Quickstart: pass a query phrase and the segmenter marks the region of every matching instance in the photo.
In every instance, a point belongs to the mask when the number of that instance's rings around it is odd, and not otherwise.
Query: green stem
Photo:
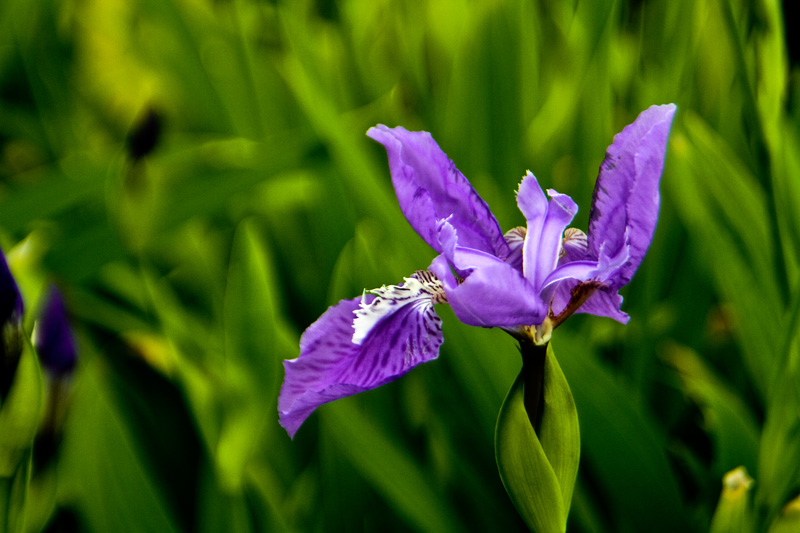
[[[522,374],[524,385],[524,405],[526,410],[532,427],[537,431],[539,421],[541,417],[541,410],[543,403],[543,384],[545,361],[547,349],[547,345],[536,345],[532,340],[524,339],[520,339],[520,349],[523,361]]]

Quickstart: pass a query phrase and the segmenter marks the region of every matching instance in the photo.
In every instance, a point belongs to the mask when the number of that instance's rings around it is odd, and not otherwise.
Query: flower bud
[[[39,356],[40,361],[45,370],[55,377],[64,377],[72,374],[76,361],[76,352],[74,340],[69,325],[66,312],[60,291],[53,284],[49,291],[40,317],[36,324],[33,335],[33,344]]]

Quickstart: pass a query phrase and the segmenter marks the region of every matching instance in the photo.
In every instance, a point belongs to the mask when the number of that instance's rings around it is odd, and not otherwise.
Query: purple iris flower
[[[47,295],[44,308],[34,330],[33,343],[43,367],[54,377],[64,377],[71,374],[76,364],[76,351],[74,339],[70,328],[64,303],[60,292],[54,285],[51,286]]]
[[[391,128],[381,125],[371,128],[366,134],[383,145],[387,151],[392,180],[402,212],[413,228],[438,254],[427,271],[418,271],[400,284],[367,292],[360,298],[342,301],[328,309],[301,337],[299,358],[285,361],[285,378],[279,399],[280,422],[292,438],[311,412],[324,403],[377,387],[401,377],[417,365],[436,358],[442,341],[441,321],[434,311],[434,304],[448,303],[461,321],[469,325],[503,328],[514,336],[527,336],[542,345],[547,342],[553,329],[574,312],[587,312],[627,322],[618,289],[630,281],[652,240],[659,206],[658,189],[670,126],[676,107],[672,104],[650,107],[615,137],[603,160],[594,193],[588,233],[567,227],[579,208],[569,196],[548,189],[547,196],[529,171],[518,186],[517,203],[528,225],[503,233],[488,206],[427,132],[410,132],[401,127]]]

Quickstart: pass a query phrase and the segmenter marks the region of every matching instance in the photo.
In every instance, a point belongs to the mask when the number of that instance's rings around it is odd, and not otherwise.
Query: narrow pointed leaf
[[[768,533],[790,533],[800,531],[800,496],[798,496],[785,505],[778,516],[771,523]]]
[[[16,371],[14,379],[5,402],[0,407],[0,478],[13,476],[21,462],[32,445],[35,433],[39,423],[39,416],[42,400],[42,388],[40,368],[29,342],[23,341],[22,353]]]

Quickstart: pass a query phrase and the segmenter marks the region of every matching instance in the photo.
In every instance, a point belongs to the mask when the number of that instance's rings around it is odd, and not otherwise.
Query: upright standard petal
[[[485,201],[478,195],[469,182],[440,148],[428,132],[410,132],[401,127],[389,128],[382,124],[368,130],[367,135],[385,146],[387,152],[392,179],[401,209],[411,225],[424,240],[438,252],[442,253],[437,234],[438,221],[447,217],[458,232],[461,245],[503,258],[509,256],[509,249],[499,225]]]
[[[318,406],[328,402],[378,387],[401,377],[414,367],[437,357],[439,348],[443,341],[440,319],[432,309],[436,299],[435,281],[428,283],[408,277],[403,285],[382,288],[375,291],[378,295],[366,294],[361,298],[343,301],[327,310],[301,337],[299,358],[285,361],[285,377],[278,403],[281,424],[292,438],[303,423]]]
[[[635,121],[616,135],[601,165],[593,196],[588,235],[589,251],[597,259],[603,246],[608,256],[615,256],[623,246],[630,246],[628,262],[621,270],[618,278],[611,281],[611,287],[618,288],[629,282],[642,260],[650,244],[655,229],[659,207],[659,182],[662,173],[668,135],[676,108],[674,104],[653,106],[641,113]]]
[[[561,243],[564,230],[577,213],[578,207],[570,197],[548,189],[549,202],[532,173],[528,172],[520,184],[517,195],[518,205],[527,222],[527,229],[523,251],[523,268],[525,276],[537,291],[543,289],[545,280],[557,266],[561,250]]]

